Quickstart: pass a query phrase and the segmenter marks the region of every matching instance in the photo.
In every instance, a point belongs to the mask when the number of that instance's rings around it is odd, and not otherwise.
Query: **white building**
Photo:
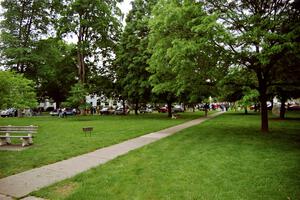
[[[50,102],[49,99],[45,99],[44,102],[40,102],[39,104],[39,108],[43,108],[43,110],[48,110],[46,109],[50,108],[56,109],[56,103],[54,102]]]
[[[94,95],[91,94],[91,95],[86,96],[86,103],[90,104],[93,107],[101,106],[102,107],[122,107],[122,102],[117,100],[111,99],[111,98],[109,99],[103,95],[100,96]]]

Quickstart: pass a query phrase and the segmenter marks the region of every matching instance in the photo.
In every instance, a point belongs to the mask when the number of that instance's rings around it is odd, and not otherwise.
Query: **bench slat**
[[[36,133],[38,128],[37,126],[0,126],[0,133],[22,133],[20,132],[27,133]]]
[[[33,136],[0,136],[0,138],[33,138]]]
[[[0,131],[0,133],[34,133],[38,132],[34,130],[35,131],[30,130],[28,131],[24,130],[20,131],[16,130],[10,131],[12,130],[6,130],[4,131]]]
[[[37,126],[0,126],[0,130],[5,130],[9,129],[10,131],[10,129],[15,130],[23,130],[24,129],[29,130],[33,129],[34,130],[38,128]]]

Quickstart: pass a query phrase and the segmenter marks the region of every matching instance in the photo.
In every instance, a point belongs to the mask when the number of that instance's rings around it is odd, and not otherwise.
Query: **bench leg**
[[[28,137],[28,142],[31,146],[32,143],[33,145],[32,134],[28,134],[29,138]]]
[[[11,139],[12,138],[8,137],[6,139],[7,144],[11,144]]]
[[[9,136],[10,136],[9,133],[6,133],[7,138],[6,136],[6,138],[1,138],[0,142],[0,146],[7,145],[11,144],[11,140]]]
[[[33,142],[32,138],[28,138],[28,142],[31,146],[33,143]]]
[[[30,145],[29,140],[31,138],[20,138],[22,142],[22,147],[29,145]]]
[[[0,142],[0,146],[2,146],[8,144],[7,142],[7,138],[1,138]]]

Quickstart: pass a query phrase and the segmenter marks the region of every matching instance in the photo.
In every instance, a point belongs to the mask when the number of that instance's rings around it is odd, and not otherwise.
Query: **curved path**
[[[81,155],[49,165],[47,165],[7,177],[0,179],[0,199],[6,196],[11,197],[20,198],[25,196],[34,191],[71,177],[76,175],[89,169],[105,163],[121,155],[127,154],[130,151],[141,147],[163,138],[174,134],[184,129],[201,123],[218,115],[222,114],[222,111],[205,117],[183,123],[183,124],[178,125],[152,133],[128,140],[118,144],[103,148],[97,150],[86,154]]]

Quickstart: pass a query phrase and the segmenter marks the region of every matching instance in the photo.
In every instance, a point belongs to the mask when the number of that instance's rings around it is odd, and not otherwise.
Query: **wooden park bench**
[[[37,133],[38,126],[32,126],[34,125],[28,126],[14,126],[8,125],[10,126],[0,126],[0,146],[8,144],[11,144],[11,138],[19,138],[22,140],[22,144],[23,148],[24,146],[33,144],[33,142],[32,138],[34,137],[33,134],[36,133]]]

